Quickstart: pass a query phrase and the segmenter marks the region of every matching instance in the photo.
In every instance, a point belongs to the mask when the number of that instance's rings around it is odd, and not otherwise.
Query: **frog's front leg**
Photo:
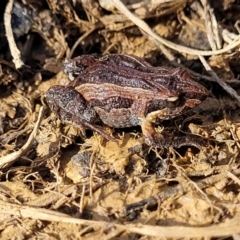
[[[98,115],[95,110],[91,107],[81,95],[76,91],[74,87],[70,86],[54,86],[49,89],[45,95],[46,100],[50,108],[57,116],[62,122],[73,124],[79,127],[83,136],[85,136],[85,128],[90,129],[97,132],[105,138],[109,140],[117,141],[115,139],[101,129],[101,127],[93,124],[100,120]]]

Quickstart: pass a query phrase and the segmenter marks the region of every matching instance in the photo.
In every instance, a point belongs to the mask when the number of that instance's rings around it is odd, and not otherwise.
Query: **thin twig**
[[[0,200],[0,211],[2,215],[12,215],[15,217],[29,218],[46,221],[55,222],[59,222],[72,223],[82,225],[86,225],[94,227],[102,227],[103,229],[110,228],[114,229],[117,228],[120,230],[139,234],[147,236],[164,237],[173,237],[178,238],[187,236],[192,238],[205,236],[206,237],[219,237],[230,236],[233,234],[239,234],[239,223],[240,219],[237,214],[235,218],[230,219],[225,223],[208,226],[195,227],[193,226],[178,226],[180,225],[172,226],[155,226],[140,224],[124,224],[126,225],[116,224],[104,221],[88,220],[75,218],[62,213],[51,210],[35,207],[10,203]]]
[[[199,56],[199,60],[200,59],[202,63],[205,68],[209,73],[216,81],[225,91],[229,93],[229,95],[236,99],[238,102],[240,106],[240,97],[235,90],[228,85],[221,79],[217,76],[217,75],[211,68],[203,56]]]
[[[38,119],[31,134],[30,135],[27,141],[22,147],[22,148],[15,152],[13,152],[5,156],[1,157],[0,158],[0,169],[2,169],[8,167],[14,163],[18,158],[25,154],[31,145],[33,141],[36,136],[37,132],[41,122],[42,116],[43,118],[44,107],[41,107],[39,111]]]
[[[240,181],[239,177],[235,176],[232,172],[226,171],[227,176],[232,179],[232,180],[240,186]]]
[[[97,28],[95,27],[92,28],[88,31],[86,32],[80,37],[79,38],[74,44],[70,52],[67,56],[67,57],[69,60],[72,56],[76,48],[79,44],[81,41],[82,41]]]
[[[11,13],[13,5],[14,0],[9,0],[9,1],[6,7],[4,15],[4,22],[6,35],[9,45],[10,50],[13,58],[13,61],[15,65],[16,69],[17,69],[21,68],[24,64],[21,58],[21,54],[15,42],[12,30],[11,23]]]
[[[84,202],[86,201],[84,201],[86,185],[84,184],[83,184],[81,196],[79,207],[79,212],[82,216],[84,208]]]
[[[176,44],[161,37],[152,31],[150,27],[142,20],[138,18],[138,17],[128,10],[126,6],[119,0],[111,0],[115,7],[134,23],[137,26],[148,35],[150,39],[154,39],[165,45],[170,48],[183,53],[201,56],[208,56],[222,54],[230,50],[236,48],[239,44],[240,46],[240,34],[227,46],[226,47],[219,50],[213,51],[204,51],[190,48],[180,45]]]

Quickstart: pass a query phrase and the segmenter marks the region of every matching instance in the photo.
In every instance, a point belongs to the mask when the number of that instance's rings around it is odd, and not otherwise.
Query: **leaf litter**
[[[239,231],[240,212],[239,149],[240,133],[239,110],[239,42],[238,1],[129,1],[107,0],[95,1],[71,1],[67,0],[59,1],[11,1],[12,7],[6,8],[6,3],[2,2],[1,29],[8,28],[12,30],[14,38],[8,35],[1,34],[0,85],[0,136],[1,196],[0,203],[1,239],[39,239],[43,238],[60,239],[142,239],[222,237],[237,238]],[[62,124],[49,110],[44,101],[44,93],[53,85],[67,85],[69,81],[62,68],[64,59],[95,52],[103,54],[114,53],[130,54],[142,57],[155,66],[185,66],[193,76],[210,90],[210,96],[200,105],[185,115],[161,124],[167,131],[188,136],[197,135],[205,141],[200,149],[188,147],[160,149],[145,146],[140,128],[124,129],[111,129],[105,126],[105,130],[119,140],[118,144],[104,139],[96,133],[88,132],[85,139],[81,139],[81,131],[76,127]]]

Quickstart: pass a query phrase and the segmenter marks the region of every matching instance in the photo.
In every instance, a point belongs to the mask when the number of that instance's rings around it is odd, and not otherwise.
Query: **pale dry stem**
[[[211,47],[214,51],[221,48],[221,41],[219,32],[219,28],[217,24],[216,18],[213,11],[210,7],[210,6],[209,2],[205,0],[201,0],[204,10],[203,11],[203,16],[202,16],[205,20],[205,25],[207,33],[208,41]]]
[[[193,55],[208,56],[222,54],[228,52],[228,51],[233,49],[240,45],[240,34],[227,46],[226,47],[219,50],[210,51],[206,51],[189,48],[178,44],[176,44],[161,37],[152,31],[152,29],[147,25],[145,21],[142,20],[135,15],[127,9],[127,7],[119,0],[111,0],[112,2],[118,10],[128,18],[137,26],[143,31],[147,34],[151,41],[153,38],[155,41],[159,41],[162,44],[178,52],[180,52]]]
[[[104,229],[108,228],[109,230],[112,229],[111,234],[117,228],[118,230],[130,232],[140,234],[147,236],[162,237],[195,237],[216,237],[231,236],[239,233],[239,225],[240,217],[238,213],[236,216],[225,223],[210,226],[202,227],[196,227],[174,226],[155,226],[139,224],[127,224],[123,225],[119,224],[109,223],[105,221],[99,221],[80,219],[74,218],[62,213],[51,210],[23,205],[19,205],[2,201],[0,199],[0,210],[1,214],[12,215],[15,217],[28,218],[39,220],[54,222],[60,222],[71,223],[96,227],[100,227]]]
[[[216,73],[212,70],[210,66],[207,62],[203,56],[199,55],[199,58],[201,61],[206,70],[216,81],[227,93],[228,91],[228,94],[237,100],[240,106],[240,97],[234,89],[232,88],[221,79],[218,77]]]
[[[21,54],[15,42],[11,25],[11,13],[13,5],[14,0],[9,0],[9,1],[6,7],[4,15],[4,22],[6,35],[9,45],[10,50],[13,58],[13,61],[15,65],[16,69],[17,69],[21,68],[24,64],[21,58]]]

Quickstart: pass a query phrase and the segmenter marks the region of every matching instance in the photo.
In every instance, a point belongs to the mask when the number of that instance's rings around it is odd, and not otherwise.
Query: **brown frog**
[[[49,89],[46,94],[46,101],[53,112],[64,122],[78,125],[81,129],[84,136],[85,134],[85,129],[91,129],[99,133],[108,140],[116,140],[101,129],[97,123],[102,122],[107,125],[114,128],[122,128],[140,125],[146,141],[147,145],[163,145],[165,140],[161,134],[156,132],[154,128],[154,124],[162,120],[171,119],[194,107],[199,104],[207,97],[208,93],[207,89],[193,80],[185,69],[181,68],[154,67],[140,58],[132,56],[116,54],[112,54],[104,56],[94,55],[85,55],[69,60],[65,60],[65,71],[73,81],[67,86],[54,86]]]

